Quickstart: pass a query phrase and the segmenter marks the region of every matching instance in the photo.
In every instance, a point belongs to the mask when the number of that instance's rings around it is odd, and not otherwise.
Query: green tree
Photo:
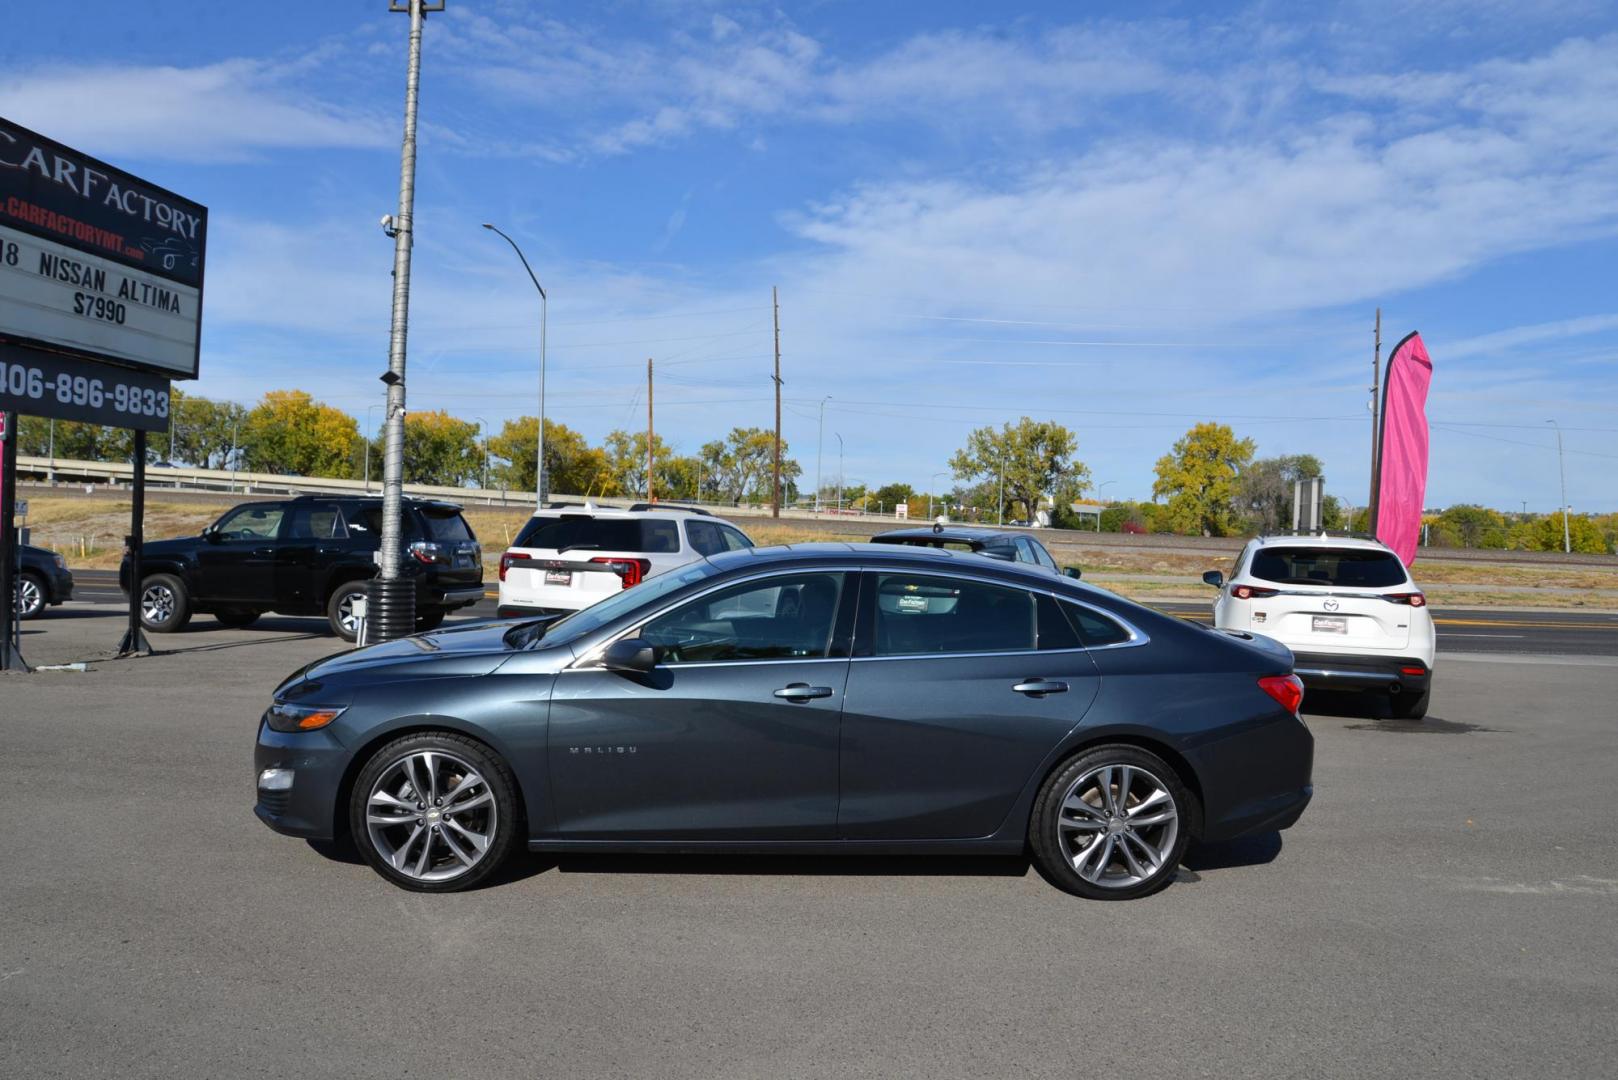
[[[1610,550],[1606,538],[1596,520],[1587,515],[1569,515],[1567,522],[1567,533],[1573,553],[1605,554]],[[1562,513],[1557,512],[1537,519],[1527,533],[1527,550],[1548,551],[1564,551],[1564,529]]]
[[[106,461],[130,462],[133,449],[133,432],[128,429],[57,420],[54,426],[54,456],[59,460]],[[19,438],[18,451],[20,455],[47,457],[52,453],[52,439],[51,420],[42,417],[22,416],[19,422]]]
[[[1071,499],[1083,494],[1090,486],[1090,470],[1074,458],[1078,441],[1071,431],[1058,423],[1021,417],[1015,424],[1008,422],[998,430],[987,426],[971,432],[964,447],[951,456],[949,464],[957,478],[976,485],[975,502],[982,500],[985,489],[993,491],[993,508],[999,509],[1001,476],[1004,486],[1005,516],[1033,519],[1045,495],[1054,495],[1058,490]]]
[[[645,496],[647,492],[647,434],[643,431],[631,433],[616,429],[607,436],[604,446],[607,469],[619,494],[627,496]],[[652,440],[654,463],[658,465],[658,481],[663,479],[661,465],[674,455],[662,437],[654,434]],[[652,493],[660,497],[668,496],[670,492],[657,489],[662,485],[656,485]]]
[[[767,502],[772,498],[774,447],[774,432],[763,428],[733,428],[724,440],[715,440],[704,444],[697,455],[701,465],[704,495],[726,502],[747,501],[757,503]],[[789,457],[789,445],[783,440],[781,447],[782,500],[784,505],[795,499],[802,466]]]
[[[1299,454],[1256,460],[1242,470],[1239,480],[1236,509],[1246,530],[1262,535],[1274,534],[1291,528],[1295,481],[1312,479],[1324,475],[1320,461],[1311,454]]]
[[[1166,524],[1170,530],[1178,533],[1217,536],[1229,535],[1237,529],[1236,510],[1240,474],[1252,459],[1255,447],[1252,439],[1237,439],[1228,425],[1206,422],[1195,426],[1174,444],[1172,451],[1157,461],[1153,498],[1166,498]]]
[[[581,433],[547,417],[545,424],[545,455],[549,494],[590,495],[611,493],[612,481],[604,453],[598,448],[591,447]],[[489,438],[489,448],[493,457],[499,459],[491,483],[515,491],[536,491],[535,477],[538,423],[533,415],[505,421],[499,434]]]
[[[1474,504],[1460,504],[1449,507],[1437,516],[1436,527],[1430,531],[1430,542],[1434,546],[1453,546],[1471,548],[1505,549],[1508,545],[1508,531],[1505,519],[1500,512]],[[1448,543],[1438,541],[1441,534]]]
[[[916,494],[912,486],[904,483],[888,483],[870,493],[868,501],[875,503],[875,508],[885,513],[890,512],[901,503],[907,504]]]
[[[171,391],[170,420],[175,462],[202,468],[228,468],[234,438],[239,438],[239,427],[247,412],[241,405],[233,402],[221,402],[186,394],[176,385]],[[161,447],[162,441],[160,436],[157,440]]]
[[[253,471],[292,475],[344,478],[354,478],[357,446],[362,443],[356,419],[341,410],[315,400],[308,393],[298,390],[269,391],[241,422],[241,441],[246,469]]]

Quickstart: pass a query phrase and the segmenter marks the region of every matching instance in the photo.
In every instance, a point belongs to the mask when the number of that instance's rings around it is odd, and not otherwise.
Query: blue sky
[[[1385,342],[1420,328],[1436,361],[1429,505],[1468,501],[1548,511],[1558,503],[1552,416],[1565,430],[1568,497],[1576,509],[1618,509],[1618,14],[1608,2],[1382,2],[1213,4],[574,4],[452,0],[425,35],[409,403],[498,424],[535,408],[535,297],[512,253],[478,223],[492,219],[521,243],[551,295],[549,414],[592,437],[644,423],[644,359],[658,360],[658,431],[684,452],[732,427],[771,424],[769,287],[780,286],[787,441],[812,478],[822,397],[828,477],[842,434],[848,481],[930,483],[972,426],[1028,415],[1068,423],[1106,497],[1149,497],[1153,461],[1196,420],[1222,419],[1270,453],[1313,452],[1325,461],[1329,488],[1351,503],[1365,498],[1371,313],[1382,306]],[[0,113],[209,205],[212,211],[202,373],[196,392],[250,402],[269,388],[300,386],[366,420],[386,358],[391,248],[376,220],[395,206],[407,21],[380,1],[265,5],[169,2],[19,6],[0,45]]]

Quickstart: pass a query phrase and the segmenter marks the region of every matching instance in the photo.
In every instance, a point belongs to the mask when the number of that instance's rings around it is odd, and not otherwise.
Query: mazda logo
[[[1324,609],[1329,612],[1334,612],[1338,610],[1339,604],[1337,600],[1333,599],[1328,599],[1324,601]]]

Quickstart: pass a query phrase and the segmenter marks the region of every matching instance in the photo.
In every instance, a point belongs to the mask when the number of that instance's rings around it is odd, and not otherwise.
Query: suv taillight
[[[1383,599],[1393,603],[1417,607],[1423,607],[1426,603],[1424,594],[1417,592],[1410,593],[1384,594]]]
[[[1258,685],[1279,704],[1288,711],[1296,715],[1301,705],[1304,695],[1304,688],[1300,679],[1294,674],[1262,677],[1258,681]]]
[[[446,546],[437,543],[421,541],[417,541],[409,545],[408,551],[418,562],[429,565],[439,563],[447,563],[452,561]]]
[[[499,564],[498,577],[500,581],[505,581],[507,576],[507,572],[511,565],[525,557],[520,552],[512,551],[506,551],[500,557]]]
[[[1276,596],[1279,590],[1252,586],[1243,584],[1232,586],[1231,593],[1234,598],[1243,600],[1261,598],[1266,598]]]
[[[589,560],[593,563],[609,565],[612,570],[620,575],[622,588],[629,588],[642,582],[651,566],[650,560],[644,559],[609,557],[596,557]]]

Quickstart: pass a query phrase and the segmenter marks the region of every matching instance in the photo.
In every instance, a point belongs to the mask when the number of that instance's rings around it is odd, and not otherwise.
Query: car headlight
[[[60,570],[66,570],[66,564],[65,557],[58,553],[53,556],[56,567]]]
[[[344,707],[309,705],[297,705],[278,701],[270,707],[263,716],[271,730],[288,733],[320,729],[330,724],[345,711]]]

